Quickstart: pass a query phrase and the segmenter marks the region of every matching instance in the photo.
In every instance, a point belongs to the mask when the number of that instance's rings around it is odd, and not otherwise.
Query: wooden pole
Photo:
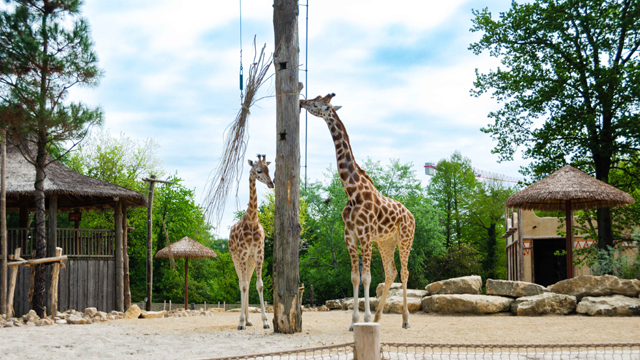
[[[124,306],[124,286],[123,282],[124,280],[123,257],[123,223],[122,218],[123,218],[121,202],[119,200],[115,202],[114,224],[115,234],[115,288],[115,307],[117,311],[125,311]]]
[[[380,323],[354,323],[354,334],[355,348],[354,359],[361,360],[381,360],[380,343]]]
[[[152,222],[153,200],[155,181],[150,181],[149,185],[147,217],[147,244],[146,273],[146,282],[147,280],[146,289],[147,301],[145,307],[145,311],[151,311],[152,293],[153,271],[152,244]],[[155,179],[155,176],[151,175],[151,179]]]
[[[47,246],[47,257],[55,257],[57,249],[57,224],[58,202],[58,196],[52,195],[49,199],[49,234]]]
[[[275,179],[275,211],[273,269],[274,332],[279,333],[294,333],[302,331],[302,312],[298,297],[299,277],[299,246],[301,229],[299,221],[300,148],[299,139],[299,94],[298,69],[299,65],[298,20],[298,0],[274,0],[274,24],[275,46],[274,60],[276,76],[277,126],[277,145]]]
[[[188,307],[188,258],[185,258],[185,282],[184,293],[185,311]]]
[[[521,208],[517,210],[518,221],[517,225],[518,239],[518,280],[521,281],[525,281],[524,276],[524,249],[523,220],[522,222],[523,216],[523,212]]]
[[[142,180],[149,183],[148,203],[147,214],[147,239],[146,278],[147,282],[146,287],[147,301],[145,305],[145,311],[151,311],[152,295],[153,273],[153,265],[152,222],[153,200],[155,184],[157,182],[168,184],[173,184],[173,182],[168,181],[158,180],[153,174],[149,178],[145,178]]]
[[[62,263],[58,262],[53,264],[51,284],[50,290],[51,306],[50,305],[51,316],[56,316],[58,309],[58,292],[59,272]],[[61,257],[63,249],[59,247],[56,248],[55,257]]]
[[[0,151],[1,155],[0,164],[0,219],[1,223],[0,230],[0,250],[1,254],[0,261],[0,314],[7,314],[7,286],[8,270],[7,263],[8,253],[6,215],[6,133],[3,128],[0,132]]]
[[[566,259],[567,265],[567,279],[573,278],[573,261],[572,252],[573,244],[572,223],[573,219],[572,204],[571,200],[566,200],[565,206],[566,224],[566,251],[567,255]]]
[[[129,268],[128,245],[128,231],[135,228],[128,227],[126,207],[123,210],[123,257],[123,271],[124,277],[123,282],[124,290],[124,308],[128,310],[131,305],[131,294],[130,287]]]
[[[7,313],[7,317],[10,318],[15,314],[13,306],[14,300],[14,296],[17,279],[18,272],[20,267],[11,267],[11,275],[8,294]],[[21,252],[21,248],[15,249],[14,258],[20,258]]]

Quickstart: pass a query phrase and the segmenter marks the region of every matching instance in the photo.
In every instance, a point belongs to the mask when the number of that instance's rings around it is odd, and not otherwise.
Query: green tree
[[[24,156],[35,168],[37,176],[34,180],[36,211],[36,258],[47,257],[45,233],[45,200],[44,189],[45,169],[48,164],[47,155],[56,154],[59,144],[69,141],[78,142],[84,137],[90,126],[102,122],[102,112],[100,108],[93,108],[81,103],[64,102],[69,89],[75,85],[96,86],[102,74],[98,66],[98,58],[93,49],[88,22],[80,16],[81,0],[53,0],[31,1],[15,1],[0,14],[0,98],[3,105],[3,125],[7,130],[7,138],[20,146]],[[39,316],[44,316],[45,296],[45,265],[37,265],[36,269],[33,304]]]
[[[466,219],[471,229],[469,237],[481,255],[482,259],[483,276],[495,279],[505,277],[506,273],[501,270],[504,268],[498,261],[500,254],[504,253],[504,248],[498,248],[498,234],[504,233],[504,203],[508,197],[512,195],[515,191],[502,182],[495,180],[479,181],[473,192],[466,213]]]
[[[431,180],[427,188],[428,195],[434,202],[436,208],[442,213],[442,222],[445,229],[445,245],[447,250],[456,244],[460,245],[463,240],[463,233],[465,225],[464,216],[465,208],[473,190],[476,186],[477,180],[474,174],[470,159],[462,156],[460,152],[454,152],[449,160],[443,159],[438,162],[436,169],[436,173]]]
[[[523,156],[533,160],[527,173],[536,177],[548,174],[567,163],[593,174],[597,179],[618,186],[610,175],[624,161],[637,152],[640,145],[640,120],[637,109],[640,104],[640,64],[638,54],[640,43],[640,2],[629,0],[536,0],[522,4],[512,2],[510,9],[494,19],[488,9],[474,10],[471,31],[483,33],[481,40],[469,46],[476,55],[488,50],[491,56],[498,57],[504,67],[481,74],[476,71],[475,89],[471,92],[477,96],[488,92],[504,106],[488,115],[495,121],[482,130],[499,142],[493,152],[500,153],[500,160],[512,160],[518,147],[524,147]],[[613,244],[612,217],[610,208],[599,208],[597,214],[599,247],[603,249]]]

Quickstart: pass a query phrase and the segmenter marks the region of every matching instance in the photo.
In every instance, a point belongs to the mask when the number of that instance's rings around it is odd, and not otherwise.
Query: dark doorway
[[[564,251],[566,246],[564,238],[554,238],[552,239],[537,239],[533,241],[533,256],[534,282],[544,286],[548,286],[567,278],[566,275],[567,268],[566,263],[566,256],[555,255],[554,253]]]

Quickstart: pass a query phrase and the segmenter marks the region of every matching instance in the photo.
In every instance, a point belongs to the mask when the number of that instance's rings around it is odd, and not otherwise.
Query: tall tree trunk
[[[274,331],[278,333],[294,333],[302,331],[302,317],[300,302],[298,297],[299,279],[299,246],[301,229],[298,216],[299,208],[300,162],[299,127],[299,111],[298,56],[299,52],[297,19],[299,10],[297,0],[274,0],[274,19],[275,49],[274,60],[276,71],[277,129],[277,143],[275,189],[275,212],[273,270]]]
[[[495,269],[495,253],[497,241],[496,238],[496,223],[491,223],[487,230],[487,257],[485,269],[486,272],[490,278],[495,278],[494,267]]]
[[[605,249],[609,246],[613,246],[613,237],[611,208],[597,208],[598,238],[598,248]],[[611,164],[611,155],[606,154],[603,156],[593,155],[596,173],[596,178],[606,183],[609,183],[609,176]]]
[[[36,213],[36,241],[35,246],[36,254],[36,258],[45,258],[47,249],[46,232],[45,224],[46,218],[45,199],[44,186],[45,172],[44,167],[46,159],[46,148],[43,141],[39,141],[37,150],[36,163],[35,197]],[[46,273],[46,267],[43,263],[35,266],[36,273],[34,283],[33,307],[40,318],[45,316],[44,310],[46,303],[45,293]],[[38,134],[39,137],[44,138],[47,134]]]

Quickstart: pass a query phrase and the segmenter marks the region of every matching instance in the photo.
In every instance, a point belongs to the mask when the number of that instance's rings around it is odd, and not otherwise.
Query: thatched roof
[[[217,254],[212,250],[208,248],[196,241],[188,237],[185,237],[180,240],[170,245],[171,250],[174,258],[185,258],[189,259],[198,258],[212,258],[217,257]],[[157,252],[155,258],[169,258],[169,247],[165,247],[165,248]]]
[[[625,192],[592,177],[579,170],[567,165],[545,178],[535,183],[523,190],[509,197],[505,203],[506,207],[529,210],[534,209],[552,211],[565,211],[566,200],[571,200],[571,209],[576,210],[604,207],[616,207],[635,203],[633,197]]]
[[[54,161],[48,165],[45,170],[46,176],[44,184],[46,198],[56,194],[59,198],[58,208],[62,210],[79,209],[91,209],[107,207],[112,207],[117,198],[127,206],[146,206],[146,197],[142,194],[114,184],[77,173],[58,161]],[[27,198],[28,208],[33,209],[35,205],[34,201],[35,193],[34,187],[35,177],[35,167],[25,159],[17,147],[7,145],[6,178],[7,208],[14,210],[18,208],[20,198]]]

